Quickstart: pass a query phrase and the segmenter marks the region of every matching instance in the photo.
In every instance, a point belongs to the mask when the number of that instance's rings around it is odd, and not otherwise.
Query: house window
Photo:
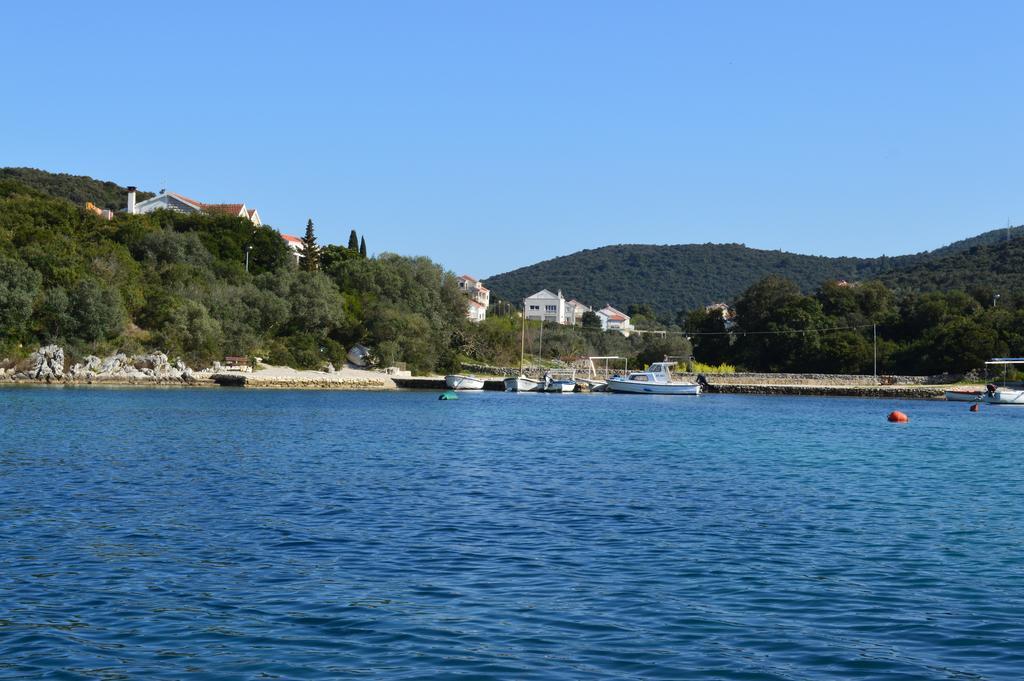
[[[540,310],[539,305],[530,305],[529,308],[531,310]]]
[[[553,305],[546,305],[546,311],[550,312],[554,312],[557,311],[557,306]]]

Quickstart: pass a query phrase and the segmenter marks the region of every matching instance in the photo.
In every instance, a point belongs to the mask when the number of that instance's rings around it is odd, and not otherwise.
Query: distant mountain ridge
[[[485,283],[501,300],[517,301],[541,289],[562,290],[565,295],[599,307],[608,304],[624,309],[631,304],[649,303],[659,315],[667,317],[714,302],[731,301],[761,278],[773,274],[794,280],[804,292],[812,291],[826,281],[840,279],[851,281],[881,279],[893,287],[911,290],[928,290],[932,287],[967,288],[978,275],[970,256],[998,260],[1002,268],[1024,273],[1024,260],[1017,262],[1017,248],[1005,248],[1024,237],[1024,225],[987,232],[934,250],[903,256],[868,258],[816,256],[749,248],[741,244],[709,244],[665,245],[622,244],[580,251],[486,278]],[[956,268],[964,269],[964,276],[956,275]]]

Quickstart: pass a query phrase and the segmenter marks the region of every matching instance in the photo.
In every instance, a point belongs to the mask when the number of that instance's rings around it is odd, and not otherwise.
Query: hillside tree
[[[305,234],[302,238],[301,253],[302,257],[301,263],[303,271],[312,272],[319,269],[319,249],[316,243],[313,221],[310,218],[307,223]]]

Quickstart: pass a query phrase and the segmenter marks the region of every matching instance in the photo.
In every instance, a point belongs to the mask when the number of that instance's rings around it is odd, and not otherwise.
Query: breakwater
[[[213,373],[209,379],[219,386],[227,387],[298,389],[370,390],[392,390],[396,388],[396,382],[389,376],[379,372],[344,370],[330,373],[322,372],[290,370],[286,373],[278,371],[258,371],[250,373],[230,372]]]
[[[745,384],[712,383],[704,390],[709,393],[727,394],[820,396],[818,397],[837,396],[877,398],[914,399],[936,399],[943,398],[944,386],[912,385],[900,385],[878,386],[820,384]]]

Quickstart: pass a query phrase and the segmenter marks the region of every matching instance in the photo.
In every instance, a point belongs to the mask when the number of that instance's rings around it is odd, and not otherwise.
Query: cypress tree
[[[357,235],[356,230],[352,229],[350,233],[348,244],[348,249],[354,251],[352,252],[358,251],[359,243]]]
[[[316,271],[319,267],[319,249],[316,244],[313,222],[310,218],[307,223],[306,231],[302,241],[302,248],[301,252],[303,257],[301,261],[302,269],[308,272]]]
[[[361,237],[360,241],[359,250],[360,255],[363,259],[367,257],[367,252],[366,248],[365,237]]]

